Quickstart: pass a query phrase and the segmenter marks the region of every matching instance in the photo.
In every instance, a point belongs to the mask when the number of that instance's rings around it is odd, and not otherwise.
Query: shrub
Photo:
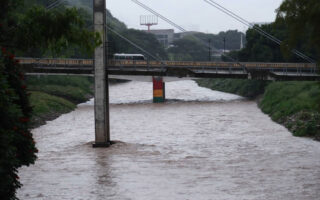
[[[1,115],[0,120],[0,178],[0,199],[15,199],[15,193],[17,188],[21,187],[17,173],[17,169],[22,166],[34,163],[36,156],[37,149],[35,147],[35,143],[33,139],[32,134],[29,129],[29,118],[30,120],[32,110],[29,104],[28,97],[24,80],[24,76],[20,71],[18,65],[18,61],[14,59],[14,55],[9,52],[3,47],[0,56],[0,111]]]

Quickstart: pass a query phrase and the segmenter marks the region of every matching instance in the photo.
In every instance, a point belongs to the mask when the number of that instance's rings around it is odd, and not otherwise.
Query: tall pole
[[[107,58],[106,54],[107,50],[107,46],[106,22],[106,4],[105,0],[93,0],[94,8],[94,31],[99,33],[101,37],[102,42],[95,50],[94,56],[95,82],[95,96],[94,100],[95,106],[94,105],[95,117],[95,142],[92,147],[106,147],[110,145],[110,137],[109,114],[109,105],[108,82],[108,75],[106,71],[107,63]]]
[[[209,44],[209,61],[211,61],[211,39],[208,40]]]
[[[226,45],[225,46],[226,42],[226,38],[225,37],[223,38],[224,48],[223,53],[225,53]]]

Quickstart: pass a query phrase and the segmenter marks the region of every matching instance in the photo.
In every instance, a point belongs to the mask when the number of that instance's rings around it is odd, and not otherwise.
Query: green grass
[[[31,85],[27,88],[31,91],[35,91],[44,92],[49,94],[67,99],[74,103],[79,103],[83,102],[87,100],[89,94],[85,91],[82,89],[78,87],[70,86],[50,85],[43,85],[39,86],[33,85]]]
[[[270,115],[271,118],[275,121],[283,124],[296,136],[313,136],[320,137],[320,114],[319,110],[320,100],[320,88],[317,82],[276,82],[269,85],[266,89],[263,99],[259,105],[263,112]]]
[[[27,83],[29,88],[31,88],[31,86],[41,86],[50,85],[65,86],[69,86],[76,87],[81,89],[85,92],[92,94],[92,89],[93,79],[92,77],[76,76],[28,76],[27,79]]]
[[[29,93],[31,91],[30,102],[33,107],[33,115],[32,119],[34,126],[42,125],[46,120],[50,120],[56,118],[61,114],[69,112],[75,109],[76,104],[89,100],[87,99],[93,95],[92,85],[93,87],[93,79],[89,77],[77,76],[27,76],[27,82]]]
[[[318,86],[316,82],[276,82],[269,85],[266,89],[263,99],[260,104],[262,111],[271,115],[272,119],[277,120],[284,117],[291,115],[303,110],[306,111],[317,111],[319,103],[320,95],[320,91]]]
[[[38,76],[30,76],[27,78],[28,90],[31,91],[36,91],[43,92],[60,97],[67,99],[74,103],[80,103],[86,101],[88,97],[93,95],[93,91],[92,88],[93,82],[92,78],[80,76],[42,76],[36,77]]]
[[[74,104],[69,101],[62,98],[51,95],[41,92],[31,92],[30,99],[31,106],[33,107],[33,116],[40,117],[43,115],[50,113],[64,113],[72,111],[76,107],[75,104]]]
[[[200,86],[207,87],[214,90],[231,93],[240,95],[246,97],[251,98],[255,98],[255,97],[264,93],[264,88],[270,83],[267,81],[252,80],[234,79],[199,79],[201,80],[197,80],[197,82]]]
[[[316,82],[272,82],[248,80],[226,79],[202,79],[197,81],[200,86],[207,87],[219,91],[232,93],[247,97],[252,98],[264,93],[262,100],[259,105],[262,111],[270,116],[275,121],[285,126],[296,136],[312,136],[320,140],[320,85]]]

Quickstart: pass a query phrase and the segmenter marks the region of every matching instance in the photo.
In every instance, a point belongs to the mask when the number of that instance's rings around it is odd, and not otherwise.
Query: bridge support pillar
[[[94,102],[95,124],[95,142],[92,147],[108,147],[110,144],[110,137],[109,114],[109,104],[108,81],[108,75],[106,72],[107,61],[106,50],[106,11],[105,0],[94,0],[94,30],[100,34],[102,40],[102,44],[95,49],[94,58],[94,64],[95,90]]]
[[[163,82],[163,77],[153,77],[153,103],[163,103],[165,100],[165,82]]]

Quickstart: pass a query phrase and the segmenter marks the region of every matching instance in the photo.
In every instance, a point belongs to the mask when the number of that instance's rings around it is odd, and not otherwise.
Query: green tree
[[[14,52],[17,52],[23,55],[31,55],[36,53],[31,50],[39,50],[35,52],[41,55],[49,49],[53,53],[58,54],[71,46],[78,46],[81,48],[85,48],[87,52],[92,52],[94,48],[100,41],[99,35],[93,33],[84,28],[84,22],[78,14],[78,10],[74,8],[64,8],[49,11],[41,6],[23,6],[23,0],[0,0],[0,46],[1,50],[0,55],[0,114],[1,112],[0,124],[0,199],[16,199],[15,194],[17,188],[21,187],[17,173],[18,168],[24,165],[33,164],[36,158],[36,154],[37,150],[30,129],[30,119],[32,112],[29,101],[23,74],[20,70],[18,60],[15,59]],[[32,0],[25,0],[27,2]]]
[[[93,52],[95,45],[100,42],[100,36],[87,28],[84,20],[85,12],[81,9],[60,7],[57,9],[48,10],[44,7],[36,4],[33,2],[44,4],[43,1],[37,0],[29,0],[21,1],[6,0],[1,2],[1,11],[4,10],[0,20],[3,30],[0,36],[0,45],[10,48],[15,50],[17,55],[39,57],[45,55],[61,56],[68,49],[77,47],[83,51],[83,53],[90,54]],[[10,5],[10,8],[6,9],[7,5]]]
[[[192,32],[180,39],[174,41],[172,46],[167,51],[171,60],[179,60],[202,61],[209,61],[209,40],[212,53],[213,52],[217,52],[217,50],[222,50],[225,46],[226,50],[235,50],[240,48],[241,35],[243,36],[244,34],[235,30],[230,30],[225,32],[221,32],[218,34],[207,34],[199,32]],[[227,41],[224,43],[224,39]],[[215,58],[210,58],[213,59]]]
[[[264,62],[282,62],[287,61],[293,57],[286,59],[282,56],[279,45],[261,35],[255,30],[252,28],[246,32],[246,40],[247,42],[245,48],[238,52],[236,59],[240,61]],[[258,26],[263,30],[271,34],[280,39],[283,39],[286,34],[285,24],[278,24],[272,23],[269,24]]]
[[[132,29],[121,29],[117,31],[117,32],[137,45],[154,56],[158,57],[160,59],[167,59],[167,54],[162,46],[155,37],[155,36],[146,32],[138,30]],[[108,33],[109,47],[109,56],[111,56],[115,53],[138,53],[145,54],[136,47],[130,44],[126,41],[121,38],[113,32],[109,31]],[[149,58],[149,59],[153,60],[153,58]],[[110,26],[112,28],[113,28],[111,24]],[[148,57],[148,55],[144,55],[146,56]]]
[[[290,52],[293,47],[289,48],[285,44],[287,43],[285,42],[281,46],[262,35],[257,32],[254,28],[250,28],[246,33],[246,46],[242,50],[230,53],[229,56],[233,57],[236,60],[246,62],[244,61],[257,62],[306,62],[305,60]],[[278,19],[277,21],[269,24],[261,25],[260,26],[256,25],[257,27],[283,41],[286,41],[289,37],[290,33],[287,22],[282,19]],[[306,43],[306,38],[299,38],[296,43],[295,48],[299,50],[307,55],[311,57],[316,57],[315,49],[307,46]],[[287,51],[283,51],[285,46]]]
[[[216,49],[224,49],[224,46],[226,50],[236,50],[240,49],[241,38],[241,34],[244,40],[243,42],[245,43],[246,41],[243,33],[240,32],[236,30],[229,30],[225,32],[220,32],[217,34],[213,34],[197,33],[193,34],[198,38],[201,39],[203,42],[208,43],[209,38],[211,41],[211,45]],[[224,41],[225,38],[225,43]]]
[[[168,51],[171,60],[182,61],[207,61],[208,59],[208,47],[204,46],[206,45],[201,42],[201,40],[192,36],[185,36],[184,38],[177,40],[173,42],[173,46],[168,49]]]
[[[316,58],[320,59],[320,14],[320,0],[285,0],[278,9],[277,14],[277,21],[284,21],[288,25],[289,35],[288,39],[283,45],[286,50],[286,45],[289,45],[290,48],[297,46],[300,41],[303,40],[307,46],[311,49],[316,49]]]

